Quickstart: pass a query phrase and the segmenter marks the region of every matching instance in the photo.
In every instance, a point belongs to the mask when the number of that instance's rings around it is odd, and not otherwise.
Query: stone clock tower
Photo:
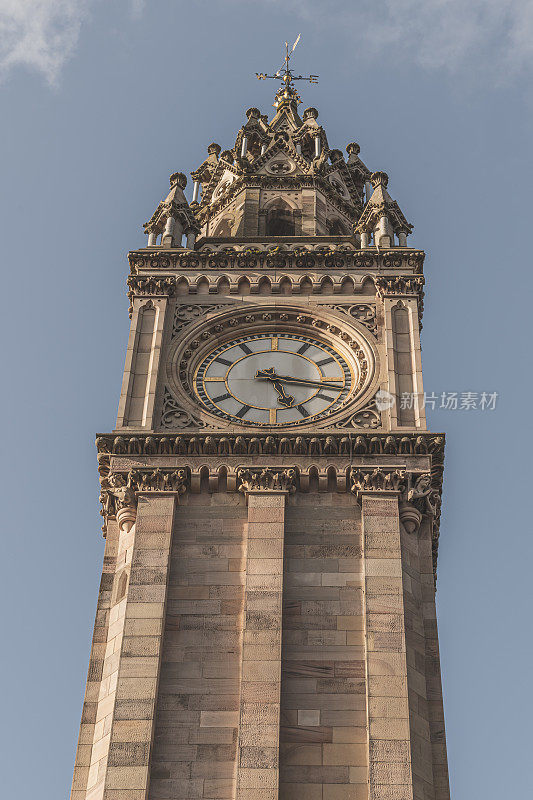
[[[147,246],[130,253],[129,287],[131,326],[116,429],[96,438],[106,546],[71,800],[446,800],[449,796],[435,606],[435,582],[444,438],[427,431],[423,405],[399,400],[423,393],[420,351],[424,253],[406,242],[412,228],[389,193],[387,174],[368,170],[355,143],[346,145],[347,157],[331,147],[314,107],[300,113],[292,74],[287,67],[271,121],[253,107],[228,150],[211,143],[205,160],[193,173],[193,202],[186,201],[184,174],[172,174],[169,192],[146,225]]]

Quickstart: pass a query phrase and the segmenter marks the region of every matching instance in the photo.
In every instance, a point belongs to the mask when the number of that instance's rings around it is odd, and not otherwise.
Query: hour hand
[[[287,394],[282,384],[278,379],[274,368],[272,366],[271,368],[257,371],[255,377],[258,378],[270,380],[274,388],[278,394],[278,402],[282,405],[287,408],[291,407],[294,403],[294,397]]]

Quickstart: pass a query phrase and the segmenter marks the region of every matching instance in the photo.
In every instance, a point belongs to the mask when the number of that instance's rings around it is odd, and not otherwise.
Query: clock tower
[[[346,145],[347,156],[331,146],[314,107],[301,112],[288,57],[272,119],[251,107],[234,142],[224,149],[214,142],[194,173],[192,201],[185,199],[186,175],[171,174],[169,192],[145,226],[147,245],[129,254],[130,333],[116,429],[97,437],[105,552],[71,800],[449,800],[435,604],[435,587],[444,437],[426,430],[420,352],[424,253],[407,242],[412,228],[389,192],[387,174],[367,168],[355,143]]]

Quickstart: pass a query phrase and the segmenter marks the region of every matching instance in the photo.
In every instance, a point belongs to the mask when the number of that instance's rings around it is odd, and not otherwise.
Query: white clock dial
[[[343,357],[331,347],[309,337],[276,332],[239,338],[220,346],[202,361],[195,375],[195,388],[201,400],[209,410],[229,420],[251,425],[293,425],[329,414],[343,404],[354,385],[354,374]]]

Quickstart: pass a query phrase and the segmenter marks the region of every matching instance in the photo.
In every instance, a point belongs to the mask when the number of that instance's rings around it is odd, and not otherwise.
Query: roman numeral
[[[239,411],[234,415],[239,418],[243,418],[248,411],[252,408],[248,405],[243,405]]]
[[[252,351],[246,344],[242,343],[240,344],[239,345],[240,349],[246,354],[248,354],[252,353]]]
[[[212,402],[216,403],[231,397],[232,395],[229,393],[225,393],[225,394],[212,398]]]
[[[228,360],[221,357],[217,357],[215,360],[215,361],[227,366],[232,366],[232,362]]]
[[[304,408],[303,404],[296,406],[297,410],[302,414],[302,416],[306,418],[310,416],[306,409]]]
[[[327,358],[320,361],[315,362],[317,366],[322,366],[329,363],[334,362],[334,358],[330,357]]]
[[[306,352],[310,347],[310,344],[306,343],[304,343],[297,351],[298,354],[302,354]]]
[[[329,402],[334,400],[335,398],[325,394],[319,392],[314,396],[316,397],[324,400]]]

